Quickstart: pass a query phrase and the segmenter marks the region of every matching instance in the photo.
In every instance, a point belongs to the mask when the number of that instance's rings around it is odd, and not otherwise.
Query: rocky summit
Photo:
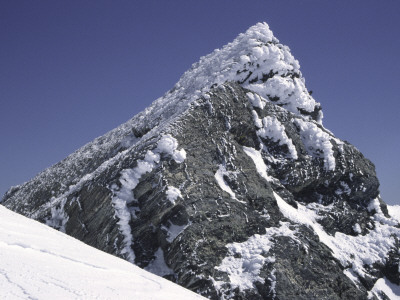
[[[352,145],[336,137],[323,126],[321,106],[306,88],[298,61],[294,59],[288,47],[281,44],[265,23],[259,23],[222,48],[202,58],[187,71],[173,88],[144,111],[122,125],[81,148],[60,162],[40,173],[30,181],[10,189],[2,200],[2,204],[12,210],[60,230],[94,247],[127,260],[146,270],[175,282],[210,299],[390,299],[400,287],[399,265],[400,209],[395,206],[387,206],[379,196],[379,184],[373,164]]]

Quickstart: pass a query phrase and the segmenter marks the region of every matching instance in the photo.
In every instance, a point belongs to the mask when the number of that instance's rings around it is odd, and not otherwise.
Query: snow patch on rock
[[[258,281],[263,283],[264,279],[259,276],[261,269],[265,263],[271,263],[275,262],[275,258],[268,254],[269,251],[274,244],[273,240],[275,236],[286,236],[292,238],[296,243],[300,243],[296,236],[294,231],[289,228],[289,223],[285,222],[281,222],[279,227],[274,227],[266,228],[266,234],[261,235],[257,234],[250,237],[247,241],[240,243],[232,243],[225,245],[228,249],[228,256],[225,257],[219,266],[214,268],[218,270],[227,273],[230,281],[231,289],[238,288],[242,291],[255,288],[254,283]],[[214,280],[214,284],[218,290],[224,290],[223,281]],[[273,289],[275,285],[274,276],[271,276],[271,283]]]
[[[46,225],[50,226],[61,231],[65,233],[65,226],[69,218],[67,214],[65,213],[64,209],[67,199],[67,197],[61,197],[61,200],[54,197],[53,196],[50,200],[51,206],[51,216],[50,218],[46,220]]]
[[[289,154],[291,158],[296,160],[298,157],[296,149],[291,139],[287,135],[285,131],[285,127],[281,124],[277,118],[273,116],[267,116],[262,119],[263,126],[257,131],[257,135],[263,138],[267,139],[267,138],[279,143],[279,145],[286,145],[288,148]]]
[[[388,211],[390,216],[399,222],[400,222],[400,205],[387,205]]]
[[[121,175],[119,181],[122,187],[116,190],[114,185],[112,201],[115,211],[115,215],[119,218],[118,224],[121,232],[124,238],[123,239],[124,247],[120,254],[124,254],[130,262],[134,263],[135,255],[131,247],[133,240],[130,224],[129,223],[132,217],[127,205],[128,204],[134,201],[133,191],[139,182],[141,176],[148,172],[151,172],[155,165],[159,162],[160,156],[152,151],[148,150],[145,156],[144,160],[139,160],[137,163],[137,167],[130,169],[125,169],[121,171]]]
[[[163,230],[165,230],[167,235],[166,240],[170,243],[172,243],[190,224],[191,226],[191,222],[187,223],[189,224],[181,225],[176,225],[169,221],[169,227],[163,226],[162,227]]]
[[[249,92],[249,93],[245,94],[247,95],[249,100],[253,107],[257,107],[261,109],[263,109],[264,108],[266,104],[266,100],[259,95],[258,94]]]
[[[229,175],[229,172],[227,171],[225,166],[221,164],[218,169],[214,176],[220,188],[226,192],[230,195],[232,199],[237,200],[238,200],[235,193],[232,190],[226,182],[224,178],[224,175]]]
[[[369,298],[372,299],[374,294],[379,300],[383,300],[388,299],[384,297],[383,297],[381,293],[383,292],[388,298],[394,300],[395,299],[400,299],[400,288],[399,286],[392,283],[385,277],[377,280],[375,284],[370,293]]]
[[[252,114],[255,126],[258,128],[263,128],[263,124],[261,119],[258,116],[257,112],[254,110],[252,110]]]
[[[182,163],[186,158],[186,153],[185,149],[177,150],[178,144],[177,140],[173,137],[171,135],[167,134],[167,135],[162,136],[157,145],[158,145],[156,151],[157,152],[161,153],[165,153],[171,155],[174,160],[178,163]]]
[[[175,203],[179,196],[181,199],[182,197],[181,191],[177,188],[172,186],[168,186],[166,192],[167,198],[172,204],[176,204]]]
[[[330,140],[334,138],[319,127],[315,123],[302,120],[303,119],[295,119],[293,123],[300,128],[300,135],[302,139],[303,143],[307,150],[310,155],[323,158],[325,167],[328,170],[335,170],[335,161],[333,149],[332,144]]]
[[[249,147],[243,146],[243,149],[246,154],[252,159],[256,167],[257,171],[262,177],[268,181],[274,181],[275,179],[267,174],[267,167],[262,157],[260,152],[253,148]]]
[[[362,233],[362,231],[360,226],[357,222],[352,228],[355,233],[360,234]]]

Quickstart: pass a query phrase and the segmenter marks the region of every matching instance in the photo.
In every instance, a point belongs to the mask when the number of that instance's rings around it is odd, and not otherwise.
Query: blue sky
[[[183,73],[201,57],[231,41],[240,33],[261,20],[267,22],[279,40],[290,47],[294,56],[299,60],[308,88],[313,91],[313,97],[323,105],[324,125],[338,137],[350,142],[375,164],[381,184],[381,193],[385,201],[391,204],[400,204],[400,138],[398,122],[398,112],[400,108],[400,17],[400,2],[395,0],[379,1],[362,0],[344,1],[296,0],[265,1],[212,0],[129,1],[24,1],[0,1],[0,139],[0,194],[4,193],[9,187],[26,181],[45,168],[59,161],[86,143],[128,120],[170,89]]]

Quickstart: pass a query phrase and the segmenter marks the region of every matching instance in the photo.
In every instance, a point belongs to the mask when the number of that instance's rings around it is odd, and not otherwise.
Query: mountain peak
[[[245,33],[239,34],[239,36],[247,36],[248,40],[250,38],[254,39],[259,40],[265,43],[274,41],[278,42],[276,38],[274,37],[273,33],[270,29],[268,24],[265,22],[258,22],[258,23],[250,27]]]
[[[151,114],[153,120],[162,114],[169,116],[168,110],[171,109],[174,113],[180,112],[187,107],[186,103],[191,103],[208,91],[211,87],[232,81],[240,84],[245,88],[257,93],[267,101],[271,101],[293,113],[305,116],[322,123],[322,114],[320,106],[309,93],[305,85],[305,80],[302,76],[299,63],[290,52],[289,47],[282,45],[274,36],[267,23],[257,23],[245,32],[240,34],[231,42],[220,49],[216,49],[208,55],[204,56],[187,71],[183,75],[174,87],[162,97],[156,100],[145,112]]]
[[[9,191],[2,202],[6,207],[52,226],[97,248],[125,259],[156,274],[172,280],[210,299],[291,299],[295,294],[297,299],[384,299],[391,284],[400,284],[399,261],[400,222],[398,210],[387,206],[379,196],[379,184],[373,164],[352,145],[337,138],[321,124],[322,114],[320,106],[307,91],[298,63],[291,54],[289,48],[279,43],[265,23],[259,23],[222,48],[204,57],[182,76],[174,88],[158,99],[147,109],[122,125],[83,147],[59,163],[37,175],[34,179]]]

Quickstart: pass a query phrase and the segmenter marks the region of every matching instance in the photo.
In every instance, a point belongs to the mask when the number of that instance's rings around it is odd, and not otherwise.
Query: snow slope
[[[204,299],[204,298],[171,282],[143,270],[123,260],[90,247],[79,241],[40,223],[12,212],[0,205],[0,299],[7,299],[139,299],[143,300],[170,299]]]

